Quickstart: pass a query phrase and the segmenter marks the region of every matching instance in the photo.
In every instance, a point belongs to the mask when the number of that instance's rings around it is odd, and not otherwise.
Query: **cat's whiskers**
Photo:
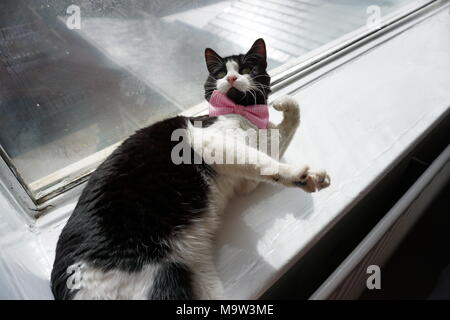
[[[258,75],[254,77],[251,78],[254,79],[261,77],[264,77],[269,78],[269,76],[264,74],[262,75]]]
[[[250,90],[246,92],[248,92],[252,95],[253,99],[254,97],[255,105],[257,101],[256,94],[253,90],[253,89],[250,88]]]
[[[261,83],[255,83],[256,86],[259,86],[263,88],[270,88],[270,85],[266,85]]]
[[[250,90],[254,92],[255,94],[255,104],[257,103],[256,98],[257,92],[261,93],[261,95],[265,97],[265,95],[263,91],[264,90],[262,90],[258,87],[258,83],[253,83]]]

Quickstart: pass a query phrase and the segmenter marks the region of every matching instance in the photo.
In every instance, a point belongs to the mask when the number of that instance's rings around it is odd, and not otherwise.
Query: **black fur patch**
[[[192,290],[192,273],[186,266],[180,263],[163,263],[155,276],[155,280],[149,294],[149,299],[156,300],[186,300],[193,299]]]
[[[202,116],[192,117],[189,119],[192,124],[194,124],[194,122],[201,122],[203,128],[206,128],[210,126],[216,122],[217,121],[217,117],[210,117],[206,115],[204,115]]]
[[[213,169],[205,164],[185,164],[175,165],[171,158],[171,150],[179,141],[171,141],[171,134],[175,129],[186,128],[188,119],[184,117],[176,117],[158,123],[138,131],[117,148],[98,168],[91,176],[79,199],[78,203],[61,234],[56,249],[56,255],[51,279],[53,292],[56,299],[69,299],[74,293],[69,291],[66,285],[68,267],[76,262],[83,261],[103,270],[117,269],[128,272],[136,272],[149,262],[157,262],[168,255],[171,249],[166,243],[172,236],[175,229],[180,230],[191,224],[194,218],[198,218],[204,213],[207,205],[209,189],[207,179],[215,174]]]

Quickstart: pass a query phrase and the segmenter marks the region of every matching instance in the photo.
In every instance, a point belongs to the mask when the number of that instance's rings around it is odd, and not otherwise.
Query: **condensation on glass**
[[[281,65],[292,59],[300,57],[365,25],[369,18],[368,7],[376,3],[383,15],[397,9],[408,1],[339,0],[334,1],[312,0],[239,0],[231,1],[209,0],[80,0],[76,1],[54,0],[43,1],[1,0],[0,5],[0,144],[4,154],[35,199],[44,196],[51,186],[61,187],[92,169],[112,147],[136,130],[157,120],[181,112],[203,101],[203,83],[207,75],[203,56],[204,48],[211,47],[224,54],[246,51],[256,38],[263,37],[268,45],[269,70]]]

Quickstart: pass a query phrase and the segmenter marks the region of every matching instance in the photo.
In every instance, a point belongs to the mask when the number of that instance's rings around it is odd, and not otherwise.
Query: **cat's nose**
[[[229,76],[228,75],[227,80],[230,84],[233,84],[237,79],[237,77],[235,76]]]

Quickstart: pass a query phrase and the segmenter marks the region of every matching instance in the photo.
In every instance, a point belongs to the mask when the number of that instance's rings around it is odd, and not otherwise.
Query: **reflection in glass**
[[[269,69],[279,66],[293,58],[297,58],[363,26],[367,20],[367,7],[374,3],[370,0],[345,0],[333,1],[311,0],[238,0],[232,1],[210,0],[152,0],[52,0],[43,1],[1,0],[0,6],[0,144],[35,197],[42,196],[38,192],[57,182],[63,183],[70,170],[80,170],[87,158],[127,137],[137,129],[157,120],[189,108],[203,101],[203,83],[206,77],[203,55],[204,48],[211,47],[221,54],[243,53],[256,38],[263,37],[268,45]],[[72,30],[67,27],[67,9],[72,4],[80,7],[80,30]],[[391,12],[408,1],[399,0],[376,1],[383,15]]]

